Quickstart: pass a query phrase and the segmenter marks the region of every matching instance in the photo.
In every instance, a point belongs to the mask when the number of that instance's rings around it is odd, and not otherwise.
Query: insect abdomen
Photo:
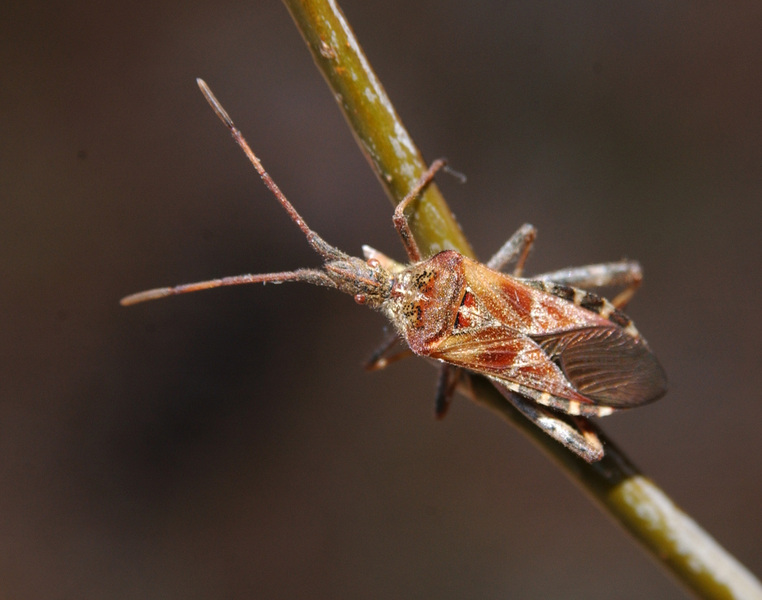
[[[596,294],[565,285],[543,280],[522,280],[528,285],[568,301],[584,309],[600,315],[624,330],[628,335],[639,338],[640,336],[631,319],[624,313],[611,304],[608,300]]]

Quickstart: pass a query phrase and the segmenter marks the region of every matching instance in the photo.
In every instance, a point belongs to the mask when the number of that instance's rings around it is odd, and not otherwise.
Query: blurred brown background
[[[199,94],[193,78],[205,77],[296,206],[326,239],[355,254],[364,242],[403,258],[391,222],[391,207],[367,166],[284,7],[277,1],[107,4],[77,0],[8,6],[1,21],[0,292],[0,596],[18,598],[681,598],[683,593],[520,434],[461,398],[441,424],[432,418],[435,372],[413,359],[380,373],[365,374],[360,365],[382,337],[383,319],[334,292],[298,285],[227,289],[121,309],[118,298],[144,288],[246,272],[272,271],[319,264],[305,242],[263,186]],[[762,7],[759,3],[437,2],[343,0],[343,7],[403,119],[428,160],[444,154],[469,178],[467,185],[442,177],[442,188],[480,255],[486,258],[524,221],[540,230],[529,271],[633,257],[643,262],[647,281],[629,310],[668,370],[671,393],[656,405],[606,419],[603,425],[645,471],[752,571],[762,573],[762,472],[759,277],[762,176]]]

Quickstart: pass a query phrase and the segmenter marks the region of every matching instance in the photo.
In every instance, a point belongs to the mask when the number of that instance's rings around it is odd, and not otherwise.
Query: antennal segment
[[[302,281],[318,285],[335,288],[336,284],[330,277],[323,272],[315,269],[299,269],[294,271],[263,274],[248,274],[228,277],[169,287],[156,288],[127,296],[120,300],[121,305],[126,306],[170,296],[221,287],[255,283],[272,283],[277,284],[290,281]]]
[[[266,171],[258,158],[251,149],[241,132],[237,128],[229,115],[208,86],[201,78],[196,78],[197,83],[202,93],[216,114],[230,131],[234,139],[257,171],[264,183],[277,199],[307,238],[313,249],[326,259],[336,259],[348,257],[347,255],[326,242],[306,224],[304,220],[288,200],[275,182]]]

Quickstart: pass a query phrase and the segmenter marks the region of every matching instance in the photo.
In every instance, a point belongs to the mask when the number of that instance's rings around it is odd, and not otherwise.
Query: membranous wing
[[[617,408],[634,407],[654,401],[666,392],[666,379],[663,369],[642,338],[634,338],[617,326],[602,327],[598,326],[550,333],[532,337],[580,393],[597,404]]]

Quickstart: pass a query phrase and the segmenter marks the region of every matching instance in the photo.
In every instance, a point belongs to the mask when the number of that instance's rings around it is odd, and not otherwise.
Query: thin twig
[[[614,444],[599,432],[605,446],[605,459],[593,464],[585,462],[553,440],[525,418],[484,379],[474,377],[470,395],[474,401],[496,412],[530,437],[582,488],[684,586],[698,597],[710,599],[762,599],[762,583],[674,504],[662,490],[640,472]],[[364,54],[345,17],[334,0],[282,0],[288,8],[345,115],[360,145],[395,205],[402,199],[426,166]],[[420,247],[431,253],[444,248],[453,248],[468,256],[473,253],[438,190],[431,185],[412,222],[413,233]]]
[[[326,79],[363,151],[390,198],[395,205],[403,199],[428,166],[398,116],[383,87],[373,71],[346,19],[336,3],[330,0],[314,1],[284,0],[307,44],[317,65]],[[411,220],[411,227],[419,246],[427,256],[444,249],[454,249],[465,255],[474,256],[471,248],[436,186],[431,184],[423,195]]]

